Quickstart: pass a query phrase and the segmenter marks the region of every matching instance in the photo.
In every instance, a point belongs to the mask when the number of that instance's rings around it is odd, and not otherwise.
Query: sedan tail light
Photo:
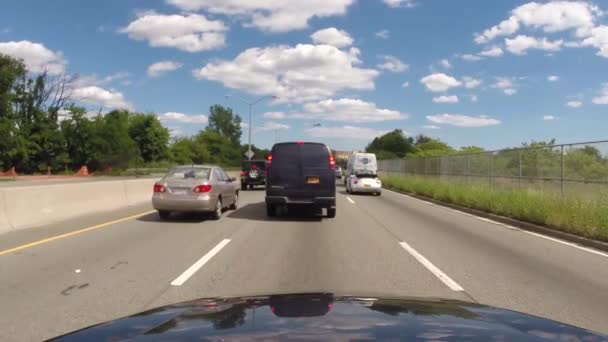
[[[353,182],[355,185],[358,184],[358,180],[354,180]]]
[[[159,184],[154,184],[154,188],[153,189],[154,193],[162,193],[166,192],[166,188],[163,185]]]
[[[245,176],[246,174],[246,172],[245,171],[241,171],[240,174],[241,176]]]
[[[207,184],[203,185],[199,185],[195,187],[194,187],[192,191],[195,193],[203,193],[210,192],[212,188],[212,186]]]

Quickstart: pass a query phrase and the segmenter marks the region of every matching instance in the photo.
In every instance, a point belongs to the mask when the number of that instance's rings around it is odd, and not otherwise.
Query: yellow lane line
[[[141,213],[118,219],[93,226],[81,229],[67,233],[43,239],[22,245],[12,248],[6,250],[0,251],[0,255],[6,254],[25,249],[57,240],[65,238],[86,232],[97,229],[109,226],[118,223],[126,221],[140,217],[157,211],[153,210],[145,212]]]

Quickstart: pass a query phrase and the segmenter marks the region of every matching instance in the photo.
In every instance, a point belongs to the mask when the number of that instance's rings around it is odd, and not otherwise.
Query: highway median
[[[557,231],[571,234],[585,238],[608,242],[608,200],[604,199],[593,200],[565,197],[555,194],[542,193],[525,190],[506,190],[492,189],[482,186],[469,186],[457,183],[449,183],[413,176],[386,176],[382,178],[384,188],[425,197],[443,203],[455,205],[546,227]]]

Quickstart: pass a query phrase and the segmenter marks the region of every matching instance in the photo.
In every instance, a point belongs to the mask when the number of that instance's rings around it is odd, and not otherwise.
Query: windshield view
[[[539,340],[608,341],[608,0],[126,0],[81,1],[7,0],[0,2],[0,341],[249,340]]]

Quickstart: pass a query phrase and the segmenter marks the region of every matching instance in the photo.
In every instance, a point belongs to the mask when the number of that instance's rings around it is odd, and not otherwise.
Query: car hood
[[[398,340],[492,340],[511,341],[532,340],[605,341],[608,337],[568,325],[508,310],[453,300],[405,298],[371,298],[352,296],[342,296],[326,293],[317,293],[205,299],[191,301],[159,308],[87,328],[55,338],[60,341],[80,341],[165,340],[178,341],[201,340],[236,340],[301,339],[316,340],[322,339],[341,340],[381,339]]]

